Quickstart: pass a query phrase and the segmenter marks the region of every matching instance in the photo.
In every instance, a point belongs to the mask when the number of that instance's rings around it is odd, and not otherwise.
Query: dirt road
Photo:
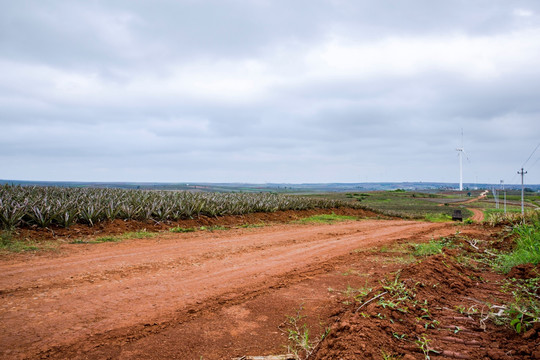
[[[56,358],[138,358],[143,348],[152,349],[149,343],[158,338],[163,342],[160,351],[166,350],[169,358],[198,358],[203,340],[208,347],[208,339],[186,337],[189,349],[158,336],[188,322],[194,322],[205,313],[216,312],[264,295],[270,305],[272,292],[310,276],[327,273],[336,259],[355,250],[378,246],[407,238],[418,240],[452,234],[457,230],[452,223],[428,223],[398,220],[365,220],[325,225],[285,225],[211,232],[204,231],[185,234],[166,233],[156,238],[141,240],[127,240],[120,243],[63,246],[58,253],[48,253],[29,258],[18,258],[2,261],[0,268],[0,358],[33,358],[45,356]],[[267,322],[269,315],[261,308],[258,320]],[[239,323],[231,323],[224,331],[233,334]],[[159,358],[165,353],[144,355]],[[217,337],[209,330],[205,336]]]
[[[482,222],[484,219],[484,214],[482,210],[475,208],[468,208],[472,213],[473,211],[473,215],[471,218],[473,221],[478,222]]]

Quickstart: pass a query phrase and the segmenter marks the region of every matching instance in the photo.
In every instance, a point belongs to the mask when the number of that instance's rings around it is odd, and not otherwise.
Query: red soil
[[[254,213],[242,215],[212,217],[202,216],[198,218],[175,221],[160,222],[152,221],[115,220],[111,222],[106,221],[100,222],[92,227],[82,224],[76,224],[68,228],[56,227],[45,228],[31,227],[22,228],[17,230],[19,237],[23,239],[40,240],[62,240],[71,241],[76,239],[97,237],[122,234],[134,231],[145,230],[154,232],[161,231],[165,231],[173,227],[196,228],[203,226],[214,226],[216,225],[230,227],[253,224],[265,224],[286,223],[303,218],[318,214],[327,214],[334,213],[340,215],[346,215],[364,217],[379,217],[379,214],[366,210],[346,208],[336,208],[334,209],[319,209],[295,211],[280,211],[269,213]]]
[[[473,221],[478,222],[482,222],[484,219],[484,214],[482,210],[475,208],[469,208],[467,209],[473,212],[473,216],[471,218]]]
[[[398,307],[406,312],[387,306],[388,300],[396,300],[381,284],[373,290],[366,299],[371,299],[386,291],[384,295],[360,308],[357,304],[352,308],[345,309],[332,329],[331,333],[311,359],[381,359],[384,355],[402,359],[424,359],[428,355],[432,359],[540,359],[540,322],[520,335],[507,326],[495,325],[495,319],[500,317],[501,306],[513,300],[509,294],[500,291],[504,276],[489,271],[464,267],[456,261],[458,251],[448,250],[442,254],[431,257],[422,262],[408,266],[401,271],[398,278],[411,292],[411,300],[406,301]],[[511,272],[507,278],[524,278],[540,277],[540,271],[529,264]],[[390,283],[396,278],[393,274],[386,283]],[[425,353],[420,347],[425,344]]]
[[[471,236],[484,237],[485,229],[470,226],[464,227],[448,223],[428,223],[398,220],[364,220],[324,225],[283,225],[210,232],[206,231],[179,234],[163,233],[156,238],[97,244],[63,244],[58,251],[6,257],[0,265],[0,358],[115,359],[226,359],[248,355],[284,354],[287,342],[285,316],[295,314],[301,306],[314,338],[335,321],[334,329],[315,355],[319,358],[343,359],[380,357],[380,348],[419,359],[421,355],[413,345],[401,348],[393,343],[392,332],[407,333],[410,340],[423,331],[414,321],[420,310],[414,309],[401,325],[395,311],[375,309],[398,321],[390,326],[372,318],[367,322],[350,306],[344,306],[342,301],[351,301],[342,292],[348,287],[377,286],[378,280],[404,266],[395,260],[396,254],[371,250],[384,246],[429,240],[433,237],[452,235],[458,229]],[[423,282],[417,296],[433,305],[433,318],[441,318],[441,326],[459,326],[461,330],[457,335],[448,330],[449,344],[441,337],[433,336],[432,347],[472,358],[477,355],[504,358],[532,358],[536,348],[523,349],[524,343],[505,328],[490,329],[489,334],[477,330],[478,325],[452,311],[455,302],[469,306],[477,303],[467,297],[494,302],[500,295],[494,282],[473,280],[478,274],[452,263],[450,256],[441,255],[404,270],[400,279]],[[494,351],[490,353],[477,351],[477,343]],[[498,275],[486,273],[484,278],[495,281]],[[371,312],[378,305],[374,302],[365,308]],[[474,340],[475,344],[461,343],[459,339]],[[474,347],[474,352],[462,349],[465,345]],[[292,218],[298,214],[286,213]]]

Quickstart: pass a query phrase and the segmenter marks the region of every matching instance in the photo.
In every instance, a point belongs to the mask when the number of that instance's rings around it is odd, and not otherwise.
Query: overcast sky
[[[464,182],[519,183],[518,170],[540,142],[540,0],[423,0],[321,1],[305,0],[53,1],[0,0],[0,179],[43,180],[183,182],[304,182],[459,181],[459,166],[456,148],[461,146],[461,136],[470,161],[464,161]],[[525,165],[527,183],[540,183],[540,148]]]

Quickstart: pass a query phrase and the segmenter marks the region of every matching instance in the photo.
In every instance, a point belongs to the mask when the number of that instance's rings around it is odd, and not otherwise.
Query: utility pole
[[[504,196],[504,214],[506,214],[506,192],[504,188],[504,182],[505,181],[501,180],[500,181],[502,188],[502,189]]]
[[[492,191],[494,199],[496,205],[496,209],[499,209],[499,203],[498,198],[497,191],[494,185],[492,188]]]
[[[523,217],[524,215],[524,175],[528,173],[522,168],[520,169],[522,170],[517,173],[521,175],[521,183],[522,187],[521,192],[521,212]]]

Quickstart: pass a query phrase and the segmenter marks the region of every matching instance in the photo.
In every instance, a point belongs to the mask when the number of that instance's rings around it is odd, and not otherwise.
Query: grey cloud
[[[422,0],[407,2],[355,1],[215,1],[62,2],[2,1],[0,23],[0,178],[56,180],[337,182],[342,181],[456,181],[457,163],[455,148],[460,145],[460,129],[464,127],[464,142],[472,162],[466,164],[466,182],[513,176],[516,169],[540,139],[539,73],[534,66],[540,59],[537,47],[509,55],[488,41],[498,35],[504,44],[525,43],[507,51],[522,51],[536,34],[519,31],[540,29],[540,5],[535,1],[444,1]],[[447,59],[435,53],[447,45],[462,55]],[[530,179],[540,183],[540,168],[530,170]],[[324,52],[336,43],[342,57]]]

